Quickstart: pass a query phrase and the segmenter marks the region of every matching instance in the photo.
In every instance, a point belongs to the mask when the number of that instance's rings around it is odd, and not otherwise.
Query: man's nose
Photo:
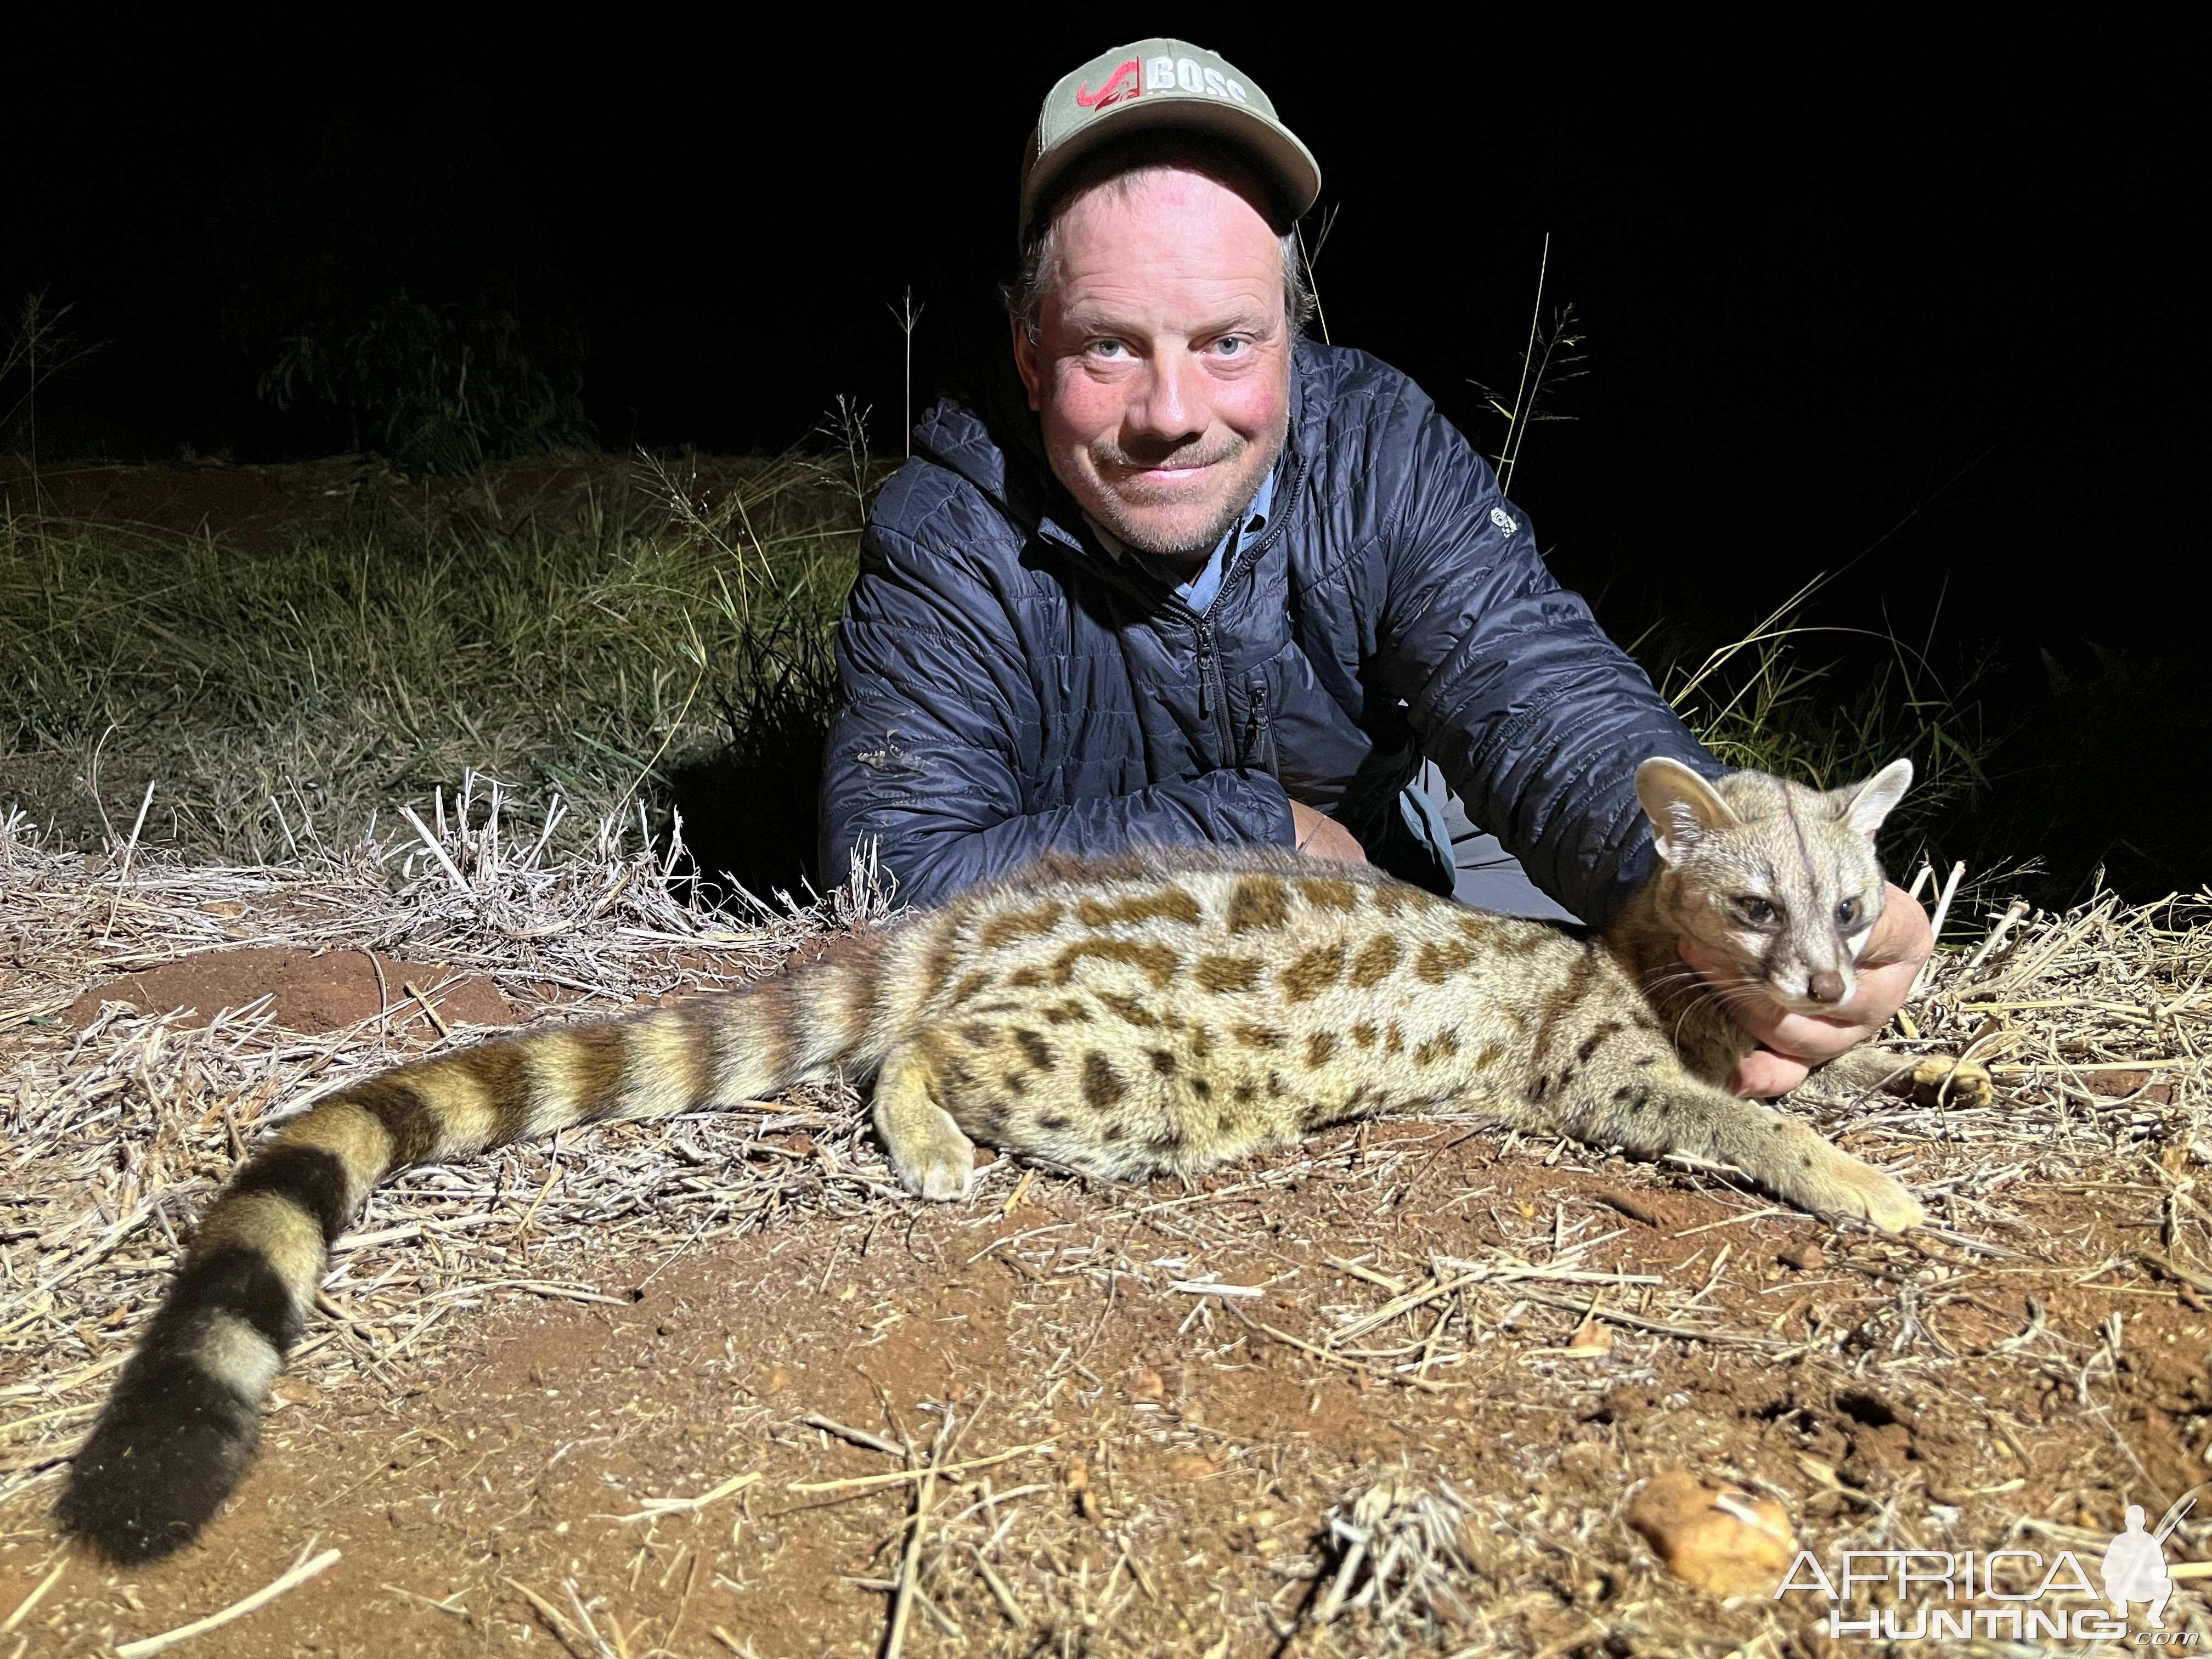
[[[1197,437],[1207,428],[1208,413],[1200,374],[1186,352],[1172,350],[1158,354],[1153,359],[1147,392],[1129,411],[1133,427],[1145,436],[1157,441],[1176,444]]]

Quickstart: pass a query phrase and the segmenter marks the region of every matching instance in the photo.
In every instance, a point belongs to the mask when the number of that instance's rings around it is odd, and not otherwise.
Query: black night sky
[[[2040,651],[2083,663],[2089,641],[2189,670],[2212,588],[2195,514],[2197,428],[2184,390],[2200,351],[2184,260],[2203,203],[2176,40],[1998,36],[1838,14],[1832,33],[1600,36],[1581,23],[1435,34],[1390,20],[1290,31],[1279,14],[1200,7],[1182,15],[936,27],[829,14],[815,33],[598,20],[474,39],[143,40],[129,70],[74,68],[18,104],[0,295],[44,285],[106,349],[52,395],[48,438],[80,454],[173,459],[184,445],[252,461],[330,447],[330,436],[256,401],[256,362],[222,337],[229,283],[210,228],[258,178],[307,179],[333,143],[396,177],[430,164],[456,169],[493,219],[527,226],[547,283],[573,301],[591,335],[585,402],[601,444],[772,449],[803,438],[840,392],[873,406],[877,447],[897,449],[901,340],[887,308],[908,287],[927,308],[916,337],[918,399],[999,328],[992,288],[1008,261],[1017,155],[1045,88],[1090,54],[1159,28],[1214,46],[1261,82],[1320,158],[1340,219],[1318,268],[1330,332],[1407,370],[1489,451],[1499,434],[1472,381],[1512,386],[1546,233],[1553,238],[1546,303],[1574,305],[1586,356],[1524,461],[1520,496],[1559,572],[1624,629],[1665,613],[1740,629],[1817,571],[1843,569],[1821,619],[1923,633],[1941,596],[1940,640],[1997,648],[2023,701],[2041,684]]]

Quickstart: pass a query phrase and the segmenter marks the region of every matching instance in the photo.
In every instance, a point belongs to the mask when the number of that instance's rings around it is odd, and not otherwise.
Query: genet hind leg
[[[1942,1054],[1920,1056],[1905,1055],[1862,1046],[1818,1068],[1808,1079],[1814,1086],[1844,1091],[1881,1088],[1924,1106],[1974,1109],[1990,1104],[1995,1096],[1994,1080],[1986,1067],[1978,1062]]]
[[[974,1170],[974,1145],[936,1098],[933,1076],[928,1056],[919,1044],[908,1043],[894,1050],[883,1064],[874,1088],[873,1120],[899,1181],[911,1193],[933,1200],[953,1200],[963,1196]]]

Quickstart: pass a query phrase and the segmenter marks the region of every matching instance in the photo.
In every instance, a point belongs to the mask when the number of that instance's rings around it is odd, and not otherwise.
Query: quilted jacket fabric
[[[975,397],[939,403],[916,428],[915,454],[878,497],[838,639],[844,706],[829,736],[823,787],[824,870],[839,872],[869,840],[906,901],[925,903],[1044,854],[1109,854],[1143,842],[1291,845],[1293,799],[1332,813],[1386,868],[1449,893],[1451,877],[1400,797],[1425,754],[1540,887],[1589,922],[1603,925],[1647,870],[1653,854],[1631,785],[1635,765],[1652,754],[1720,771],[1631,660],[1544,567],[1528,518],[1502,496],[1491,469],[1408,378],[1362,352],[1298,342],[1289,430],[1268,526],[1237,553],[1210,607],[1194,614],[1163,583],[1104,553],[1046,464],[1038,430],[1006,353]]]

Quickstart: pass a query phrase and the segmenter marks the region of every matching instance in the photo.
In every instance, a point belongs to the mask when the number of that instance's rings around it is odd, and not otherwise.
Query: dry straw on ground
[[[2005,1085],[1994,1105],[1929,1111],[1883,1097],[1799,1102],[1823,1128],[1877,1164],[1905,1158],[1934,1220],[1911,1246],[1846,1231],[1806,1269],[1847,1285],[1833,1320],[1743,1300],[1740,1245],[1773,1208],[1719,1169],[1638,1172],[1568,1144],[1522,1144],[1507,1157],[1579,1179],[1575,1206],[1491,1206],[1496,1243],[1458,1252],[1410,1248],[1391,1223],[1473,1126],[1445,1122],[1389,1140],[1353,1132],[1179,1197],[1144,1188],[1092,1189],[1077,1224],[975,1246],[1042,1292],[1067,1284],[1169,1304],[1211,1357],[1279,1353],[1304,1371],[1442,1409],[1511,1386],[1571,1414],[1640,1379],[1670,1388],[1681,1357],[1727,1353],[1816,1389],[1911,1388],[1930,1400],[1982,1401],[2006,1379],[2059,1380],[2120,1487],[2160,1490],[2100,1393],[2123,1364],[2120,1328],[2087,1342],[2033,1317],[1969,1351],[1954,1333],[2015,1273],[2048,1270],[2019,1206],[2028,1190],[2082,1194],[2136,1230],[2068,1281],[2212,1297],[2212,1216],[2196,1194],[2211,1158],[2212,894],[2132,908],[2106,898],[2064,915],[1995,917],[1988,949],[1943,958],[1901,1022],[1905,1047],[1969,1052]],[[593,858],[549,859],[544,816],[526,828],[488,783],[338,860],[279,868],[182,867],[122,845],[103,858],[44,849],[15,821],[0,836],[0,1504],[20,1528],[40,1509],[162,1286],[189,1219],[266,1123],[392,1061],[476,1033],[434,1030],[397,985],[375,1018],[312,1037],[276,1030],[264,1006],[222,1010],[203,1026],[115,1004],[80,1030],[59,1018],[86,988],[130,971],[239,944],[398,952],[491,975],[526,1019],[566,1019],[750,978],[817,934],[882,908],[865,873],[811,908],[735,919],[691,903],[667,854],[610,824]],[[331,1396],[434,1370],[467,1312],[498,1297],[612,1304],[682,1258],[767,1229],[841,1232],[908,1212],[845,1090],[825,1087],[792,1099],[647,1127],[613,1126],[394,1181],[340,1246],[315,1325],[279,1385]],[[1261,1639],[1305,1653],[1570,1650],[1588,1626],[1674,1641],[1656,1571],[1607,1504],[1563,1497],[1560,1449],[1528,1442],[1499,1452],[1479,1488],[1416,1457],[1323,1462],[1341,1501],[1301,1534],[1279,1500],[1287,1449],[1243,1443],[1170,1397],[1146,1431],[1251,1531],[1252,1585],[1206,1605],[1224,1655]],[[908,1511],[867,1577],[906,1651],[1096,1651],[1164,1604],[1170,1518],[1139,1486],[1109,1492],[1064,1446],[1040,1479],[1054,1395],[1105,1392],[1073,1344],[981,1401],[924,1424],[812,1422],[810,1431],[875,1449]],[[1832,1498],[1838,1547],[1900,1547],[1921,1523],[1817,1456],[1798,1460],[1814,1498]],[[1624,1270],[1619,1241],[1684,1182],[1725,1207],[1724,1218],[1680,1232],[1694,1267],[1663,1273]],[[588,1600],[534,1588],[538,1618],[577,1650],[612,1650]],[[2007,1513],[2010,1538],[2097,1546],[2060,1498]],[[741,1473],[615,1519],[653,1528],[747,1490]],[[1002,1166],[963,1228],[1007,1231],[1025,1175]],[[1376,1221],[1316,1228],[1297,1207],[1319,1185]],[[1110,1567],[1097,1577],[1070,1565],[1103,1533]],[[2203,1555],[2212,1525],[2189,1523],[2174,1547]],[[1130,1241],[1140,1224],[1176,1252],[1153,1259]],[[1612,1583],[1601,1621],[1578,1611],[1598,1581]],[[1974,1407],[1996,1438],[2020,1435],[2002,1412]],[[1255,1237],[1277,1253],[1273,1277],[1251,1271]],[[613,1285],[599,1269],[615,1256],[642,1266]],[[2168,1623],[2203,1616],[2185,1594]]]
[[[763,911],[750,925],[690,902],[667,854],[603,824],[594,861],[544,857],[558,799],[526,835],[495,786],[486,784],[396,843],[368,842],[346,860],[309,868],[193,868],[118,853],[106,860],[40,849],[17,819],[0,825],[0,933],[19,966],[0,995],[0,1037],[10,1052],[0,1090],[5,1147],[0,1406],[10,1407],[0,1449],[0,1503],[52,1477],[83,1430],[173,1267],[179,1231],[267,1123],[439,1041],[417,1000],[393,984],[385,1012],[350,1028],[307,1036],[276,1030],[264,1004],[205,1011],[204,1026],[112,1003],[81,1031],[58,1019],[83,990],[122,974],[250,941],[319,951],[399,951],[494,976],[518,1007],[550,1019],[606,1014],[653,996],[744,982],[810,937],[881,908],[865,872],[809,910]],[[515,1147],[466,1166],[412,1172],[382,1189],[339,1247],[322,1304],[331,1322],[306,1340],[289,1369],[323,1385],[348,1371],[412,1363],[443,1321],[499,1293],[597,1299],[579,1270],[608,1247],[696,1249],[792,1210],[842,1212],[888,1182],[838,1091],[819,1091],[777,1105]],[[805,1131],[830,1156],[793,1159],[772,1137]]]

